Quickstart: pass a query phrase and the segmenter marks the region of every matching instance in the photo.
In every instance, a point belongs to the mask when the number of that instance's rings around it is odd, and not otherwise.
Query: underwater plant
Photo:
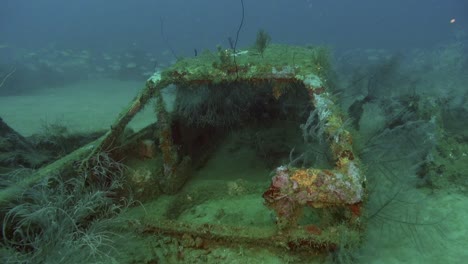
[[[422,191],[423,187],[433,188],[429,185],[421,186],[420,168],[438,145],[438,126],[434,119],[420,114],[412,107],[405,103],[406,97],[388,97],[380,95],[374,99],[371,108],[366,107],[360,121],[359,132],[364,138],[357,137],[356,144],[359,149],[359,155],[363,163],[367,165],[368,183],[370,192],[367,207],[368,213],[365,220],[369,223],[369,230],[377,230],[372,234],[377,240],[381,237],[394,237],[410,239],[418,251],[424,252],[433,247],[432,241],[441,240],[440,236],[444,234],[444,221],[447,216],[443,215],[427,217],[425,210],[432,207],[430,193],[435,191],[428,192]]]
[[[111,223],[117,221],[116,217],[125,207],[116,203],[112,198],[121,186],[122,175],[117,172],[104,178],[108,181],[112,176],[112,183],[94,183],[89,181],[89,176],[85,173],[81,173],[66,181],[66,177],[53,175],[28,190],[24,194],[2,211],[4,217],[2,227],[2,239],[0,247],[0,258],[2,263],[50,263],[89,263],[99,261],[108,261],[113,259],[114,251],[111,237],[116,236],[106,228]],[[96,170],[107,174],[110,170]]]
[[[176,53],[167,36],[165,33],[164,28],[164,21],[163,17],[160,17],[160,31],[161,39],[165,41],[164,42],[167,47],[170,51],[174,58],[177,60],[180,58]]]
[[[16,70],[16,67],[15,67],[10,70],[10,71],[0,78],[0,88],[2,87],[10,76],[13,75]]]
[[[177,98],[175,115],[183,119],[186,124],[201,127],[211,126],[220,127],[229,127],[237,124],[248,115],[248,107],[255,94],[254,89],[246,89],[241,86],[234,86],[229,89],[218,89],[206,86],[203,86],[196,89],[178,88],[177,93]]]
[[[324,131],[326,127],[325,121],[324,120],[319,118],[318,109],[313,109],[315,110],[311,111],[305,123],[300,125],[301,131],[302,129],[303,139],[305,143],[309,143],[312,139],[317,139],[321,142],[323,141],[324,135]]]
[[[261,55],[263,57],[264,52],[270,43],[271,39],[270,35],[264,30],[262,29],[260,29],[257,33],[255,44],[254,46]]]
[[[326,80],[327,80],[331,70],[331,53],[329,48],[324,46],[320,46],[316,47],[313,47],[312,50],[313,51],[311,61],[315,69],[316,73],[321,79]]]
[[[218,57],[219,57],[220,62],[219,66],[216,64],[214,64],[214,68],[215,67],[225,70],[230,68],[231,67],[236,65],[234,61],[233,57],[236,58],[233,55],[233,51],[232,51],[228,49],[224,49],[220,46],[217,46]]]

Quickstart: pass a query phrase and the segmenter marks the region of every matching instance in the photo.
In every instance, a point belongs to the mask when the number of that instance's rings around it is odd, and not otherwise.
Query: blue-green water
[[[7,1],[1,11],[0,44],[0,118],[19,134],[0,131],[1,206],[2,228],[0,255],[1,263],[463,263],[467,256],[468,156],[467,25],[463,19],[468,11],[465,1],[409,1],[342,3],[323,3],[319,1],[198,1],[192,4],[181,1],[140,1],[136,3],[116,1],[110,6],[92,1],[66,2],[48,0],[43,2]],[[259,238],[270,232],[287,237],[287,231],[277,231],[275,212],[265,206],[262,195],[269,187],[276,168],[282,165],[300,168],[333,167],[335,162],[326,144],[336,139],[324,136],[327,127],[311,119],[313,130],[307,132],[302,126],[314,112],[303,105],[301,94],[287,95],[302,86],[281,87],[241,86],[259,93],[235,94],[235,88],[214,98],[212,87],[184,92],[175,86],[162,90],[165,103],[174,120],[191,120],[174,132],[179,151],[193,154],[194,166],[181,189],[171,194],[164,193],[164,167],[156,132],[127,146],[137,131],[151,124],[158,124],[155,112],[158,104],[153,100],[135,117],[118,140],[120,144],[91,158],[94,170],[82,170],[79,164],[83,157],[18,191],[8,192],[49,164],[94,139],[89,133],[108,131],[118,116],[143,88],[148,77],[186,59],[194,61],[203,57],[203,50],[210,50],[218,68],[224,62],[220,51],[237,52],[238,61],[249,55],[261,65],[274,56],[272,45],[278,44],[312,48],[323,44],[329,49],[331,69],[320,77],[340,112],[345,129],[351,133],[354,153],[366,178],[364,203],[357,220],[362,223],[360,242],[344,247],[331,247],[317,256],[276,242],[266,243]],[[297,226],[320,238],[336,234],[342,245],[353,239],[335,221],[349,218],[341,210],[308,209],[302,212]],[[258,29],[264,29],[272,38],[264,53],[255,48]],[[300,68],[299,59],[291,58],[294,63],[270,70],[278,76]],[[242,238],[242,232],[251,232],[257,243]],[[204,130],[208,124],[223,127],[218,130]],[[261,94],[267,88],[273,90],[273,96]],[[93,181],[96,175],[106,175],[105,180]],[[235,42],[239,30],[238,43],[232,48],[228,38]],[[245,18],[240,28],[242,4]],[[203,126],[195,121],[204,117]],[[99,168],[114,168],[103,172]]]

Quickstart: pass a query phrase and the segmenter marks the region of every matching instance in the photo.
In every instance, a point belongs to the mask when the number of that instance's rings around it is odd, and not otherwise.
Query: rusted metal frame
[[[144,225],[139,231],[142,235],[165,235],[177,238],[181,240],[200,240],[192,246],[201,249],[216,246],[238,247],[240,245],[248,246],[250,248],[267,248],[275,251],[280,250],[298,252],[304,252],[308,254],[316,254],[325,253],[335,249],[339,243],[339,235],[330,231],[325,231],[321,236],[311,236],[306,228],[292,230],[286,234],[278,234],[274,228],[266,227],[232,226],[226,225],[204,224],[196,224],[165,220],[158,220]]]
[[[109,151],[115,148],[115,145],[127,125],[133,118],[145,105],[153,95],[155,90],[157,90],[161,87],[164,87],[164,84],[160,82],[160,76],[155,75],[148,80],[145,87],[140,93],[119,116],[108,132],[98,139],[78,149],[64,157],[36,171],[30,176],[23,179],[13,186],[11,186],[0,191],[0,205],[3,205],[18,196],[24,189],[29,187],[41,180],[49,176],[64,170],[64,168],[69,167],[76,161],[81,161],[80,170],[88,170],[89,160],[101,151]]]
[[[158,127],[159,148],[161,150],[163,162],[163,174],[164,176],[159,183],[164,193],[171,194],[176,193],[190,175],[192,163],[191,157],[187,156],[181,156],[178,152],[179,147],[174,144],[172,130],[172,119],[170,113],[165,109],[161,89],[170,85],[183,86],[192,85],[201,85],[206,83],[198,83],[197,80],[191,80],[187,78],[187,75],[180,75],[169,72],[169,73],[166,72],[161,79],[161,83],[165,83],[155,90],[154,95],[156,102],[155,112],[157,117]]]
[[[154,96],[156,100],[156,113],[160,130],[159,135],[160,148],[162,152],[164,163],[164,174],[166,178],[171,177],[177,169],[177,164],[180,159],[177,150],[172,141],[171,120],[169,113],[165,110],[160,89],[156,89],[154,92]],[[229,79],[224,80],[215,84],[209,79],[192,79],[190,75],[186,73],[182,75],[177,72],[173,73],[164,75],[170,77],[164,80],[165,83],[170,84],[186,86],[217,85],[221,85],[231,83],[246,83],[255,85],[255,84],[272,82],[273,81],[279,84],[283,84],[287,82],[293,82],[298,80],[292,77],[277,77],[279,78],[261,76],[249,78]]]
[[[317,111],[319,121],[324,127],[324,133],[329,143],[335,162],[335,168],[331,170],[314,169],[312,168],[306,169],[281,166],[277,170],[271,186],[264,195],[267,204],[277,212],[281,229],[294,225],[301,209],[306,205],[318,208],[330,206],[352,206],[352,212],[358,216],[360,208],[355,206],[360,204],[364,195],[363,185],[365,180],[359,167],[359,162],[353,153],[351,135],[346,129],[339,110],[333,101],[330,94],[321,86],[316,85],[318,77],[314,75],[306,76],[289,75],[253,76],[246,78],[240,77],[234,80],[227,79],[217,84],[234,82],[256,84],[272,82],[273,86],[287,83],[301,82],[309,92],[311,103]],[[160,146],[163,154],[164,164],[164,171],[166,179],[171,179],[177,170],[179,159],[176,149],[172,141],[171,124],[170,115],[164,110],[160,93],[156,90],[155,95],[159,107],[157,110],[160,127]],[[210,82],[206,80],[192,79],[190,75],[171,77],[170,83],[196,86]]]
[[[170,221],[155,225],[151,224],[147,225],[143,233],[149,234],[153,233],[164,234],[183,239],[184,234],[193,238],[200,237],[206,243],[222,245],[244,244],[291,250],[305,250],[309,252],[323,252],[334,249],[340,243],[339,239],[334,239],[333,229],[321,229],[315,226],[299,227],[295,224],[301,208],[307,205],[317,207],[346,205],[353,206],[360,204],[363,190],[362,184],[364,179],[358,168],[358,162],[353,156],[351,136],[343,127],[344,125],[339,112],[333,101],[323,87],[315,87],[304,81],[304,77],[280,76],[261,76],[249,78],[242,78],[235,80],[225,80],[224,83],[236,82],[253,84],[270,83],[274,86],[289,83],[302,83],[309,92],[311,102],[315,108],[321,110],[320,121],[326,125],[325,131],[336,162],[336,167],[332,170],[306,169],[279,167],[271,188],[264,195],[267,204],[276,209],[279,218],[284,218],[282,229],[288,228],[288,232],[278,233],[272,229],[266,229],[260,232],[243,227],[218,226],[206,224],[200,226]],[[166,179],[170,179],[177,172],[179,159],[177,149],[172,142],[171,122],[169,113],[164,109],[160,89],[154,92],[157,104],[156,110],[160,129],[159,139],[164,161],[164,171]],[[198,86],[202,84],[213,84],[208,80],[191,79],[184,75],[184,78],[168,78],[167,83]],[[275,185],[275,179],[280,180],[283,173],[287,173],[287,188],[281,188]],[[281,204],[289,207],[288,212],[281,211]],[[350,175],[358,178],[350,183],[348,178]],[[358,217],[359,207],[351,211]],[[303,182],[299,176],[304,176],[308,181]],[[350,229],[345,232],[359,232]],[[335,190],[325,188],[335,186]],[[270,204],[268,198],[274,198]],[[346,194],[339,196],[340,192]]]
[[[164,103],[161,92],[162,86],[161,89],[156,89],[154,95],[156,102],[156,108],[155,110],[159,127],[159,146],[162,153],[164,170],[164,175],[167,181],[174,176],[177,169],[177,165],[179,161],[179,157],[176,146],[174,146],[171,127],[172,123],[171,118],[169,114],[164,107]]]
[[[156,74],[146,81],[145,87],[125,109],[125,110],[120,113],[118,118],[111,126],[111,127],[103,137],[102,136],[99,144],[95,145],[92,150],[88,157],[83,160],[80,167],[80,170],[88,170],[88,163],[91,158],[98,153],[103,151],[110,152],[114,151],[116,147],[118,147],[119,140],[124,130],[128,124],[135,116],[138,112],[142,110],[149,100],[153,97],[155,92],[165,86],[165,85],[161,80],[160,74]]]
[[[263,195],[267,205],[277,213],[277,222],[279,229],[287,229],[296,225],[302,209],[305,205],[317,208],[333,206],[348,206],[354,216],[349,220],[356,224],[360,214],[360,207],[365,194],[364,189],[365,178],[360,169],[359,162],[353,153],[351,135],[344,127],[344,123],[338,108],[334,103],[329,93],[322,87],[317,87],[305,76],[297,76],[298,79],[303,80],[303,84],[309,92],[310,100],[317,112],[319,122],[324,128],[324,133],[328,140],[335,163],[335,168],[331,170],[310,168],[306,169],[283,166],[277,168],[270,187]]]

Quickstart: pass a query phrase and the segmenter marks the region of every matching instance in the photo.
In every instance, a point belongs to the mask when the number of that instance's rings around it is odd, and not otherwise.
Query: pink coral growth
[[[272,182],[273,187],[277,188],[282,189],[288,186],[290,181],[289,179],[288,168],[285,166],[281,166],[276,169],[276,175],[273,177]]]

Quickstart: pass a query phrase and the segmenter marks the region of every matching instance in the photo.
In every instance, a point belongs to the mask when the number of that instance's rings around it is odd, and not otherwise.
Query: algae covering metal
[[[230,49],[224,50],[218,47],[218,51],[215,53],[208,51],[203,52],[195,58],[181,59],[178,62],[162,73],[162,80],[170,82],[179,85],[187,84],[191,85],[202,84],[216,84],[224,82],[240,81],[244,80],[250,83],[257,81],[269,79],[275,79],[279,81],[293,78],[302,79],[311,74],[319,77],[322,82],[326,82],[327,75],[330,67],[329,62],[329,54],[327,49],[322,47],[310,48],[306,48],[282,45],[271,45],[265,52],[263,57],[252,50],[240,51],[235,53]]]
[[[228,89],[228,84],[248,85],[252,90],[257,86],[266,85],[270,86],[272,95],[277,99],[286,92],[285,86],[293,84],[297,87],[307,90],[310,102],[317,115],[320,129],[327,140],[335,163],[333,169],[309,168],[297,168],[279,164],[270,186],[264,193],[265,205],[274,210],[279,234],[274,238],[278,241],[296,241],[288,244],[290,249],[305,248],[312,250],[337,247],[339,244],[358,243],[361,226],[361,208],[365,195],[365,178],[360,167],[360,163],[353,151],[351,134],[347,131],[343,119],[343,115],[335,104],[331,94],[326,87],[329,68],[327,51],[322,48],[305,48],[275,45],[269,48],[263,57],[251,51],[242,51],[234,54],[232,50],[224,50],[219,48],[217,53],[204,52],[198,57],[180,60],[174,65],[160,74],[156,74],[148,80],[146,87],[154,91],[158,107],[156,109],[160,131],[159,136],[159,146],[162,152],[164,163],[164,174],[163,187],[172,192],[176,192],[188,176],[190,170],[191,156],[180,157],[174,142],[171,127],[171,115],[164,109],[161,90],[170,84],[189,89],[196,89],[203,86],[209,86],[218,89]],[[304,229],[297,224],[305,207],[326,209],[333,208],[340,210],[345,227],[309,225],[305,227],[310,238],[294,237],[296,231]],[[357,237],[354,241],[338,241],[336,232],[347,232],[346,237]],[[183,233],[198,235],[195,226],[192,231],[186,229]],[[161,231],[165,227],[157,226],[157,230]],[[236,232],[232,232],[229,236],[236,237]],[[241,239],[225,239],[235,241]]]
[[[145,87],[120,116],[90,156],[99,151],[116,149],[125,127],[153,96],[156,102],[157,130],[156,137],[162,157],[162,174],[158,180],[159,188],[166,193],[176,193],[192,173],[194,157],[180,152],[180,142],[176,143],[173,128],[175,120],[171,113],[166,110],[161,91],[170,85],[193,91],[207,86],[211,89],[231,89],[237,87],[252,89],[268,87],[271,97],[278,100],[292,89],[302,89],[313,112],[303,126],[316,126],[329,146],[333,161],[333,168],[299,168],[292,165],[278,164],[270,185],[263,195],[265,205],[276,212],[276,230],[273,234],[257,236],[264,231],[250,232],[247,236],[227,226],[218,228],[224,232],[216,232],[208,228],[201,238],[215,244],[243,244],[254,245],[257,238],[259,246],[266,244],[271,239],[277,247],[314,253],[325,252],[344,247],[348,248],[355,247],[360,243],[362,228],[361,208],[365,199],[365,177],[362,171],[359,160],[353,151],[351,134],[346,130],[343,114],[335,103],[331,93],[327,88],[327,79],[330,68],[327,50],[322,48],[307,48],[273,45],[264,52],[263,57],[253,51],[242,51],[234,54],[232,50],[218,49],[217,53],[204,52],[196,58],[182,59],[161,73],[156,73],[148,79]],[[162,233],[177,236],[184,234],[195,237],[200,237],[200,227],[196,225],[158,222],[159,223],[146,223],[145,233]],[[307,209],[324,211],[317,214],[323,218],[319,221],[305,224],[300,222],[303,211]],[[86,159],[81,166],[86,168]],[[181,225],[183,229],[177,231]]]

